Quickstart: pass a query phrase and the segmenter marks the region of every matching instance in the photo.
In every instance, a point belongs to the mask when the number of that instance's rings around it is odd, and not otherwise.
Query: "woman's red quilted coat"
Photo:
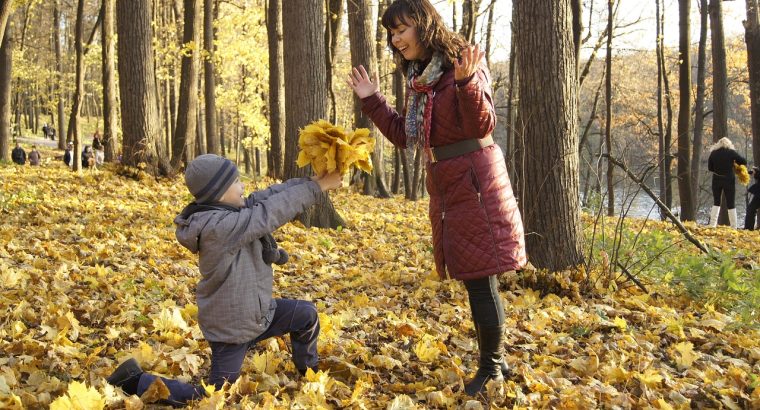
[[[519,210],[510,183],[502,150],[495,144],[481,150],[427,165],[426,187],[430,195],[429,215],[432,227],[435,262],[438,274],[464,280],[480,278],[520,268],[526,263],[523,227]],[[434,88],[430,143],[432,147],[447,145],[466,139],[487,137],[493,130],[496,120],[490,85],[490,75],[484,64],[470,79],[455,83],[453,68],[446,71]],[[363,99],[362,110],[391,142],[398,147],[406,147],[405,117],[396,112],[379,92]]]

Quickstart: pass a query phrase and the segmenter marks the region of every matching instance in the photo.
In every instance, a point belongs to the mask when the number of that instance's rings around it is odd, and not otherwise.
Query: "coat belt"
[[[429,161],[432,163],[445,160],[477,151],[495,143],[491,135],[486,137],[481,139],[467,139],[443,146],[431,147],[426,150]]]

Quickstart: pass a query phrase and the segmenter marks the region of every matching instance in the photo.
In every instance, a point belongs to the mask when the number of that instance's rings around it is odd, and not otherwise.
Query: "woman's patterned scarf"
[[[417,61],[413,62],[409,65],[408,74],[410,92],[407,96],[407,108],[405,128],[407,139],[407,148],[413,152],[417,147],[428,148],[429,144],[434,93],[433,89],[443,73],[442,64],[442,54],[435,52],[427,66],[421,74],[417,74],[421,63]]]

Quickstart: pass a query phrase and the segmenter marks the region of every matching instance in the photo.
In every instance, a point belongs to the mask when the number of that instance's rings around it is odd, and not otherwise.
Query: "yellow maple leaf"
[[[616,317],[613,321],[614,326],[618,328],[622,331],[625,331],[627,328],[627,323],[625,319],[620,317]]]
[[[651,388],[655,388],[659,386],[662,382],[663,378],[657,370],[650,368],[646,369],[644,373],[639,373],[635,376],[645,385]]]
[[[437,345],[436,341],[432,336],[425,334],[416,344],[414,348],[414,352],[420,361],[428,363],[432,362],[437,359],[441,352],[441,351]]]
[[[701,357],[701,353],[693,351],[693,344],[690,342],[682,342],[674,345],[674,349],[677,353],[674,358],[680,370],[683,370],[691,367],[694,362]]]
[[[349,132],[324,120],[317,120],[304,127],[299,133],[299,146],[300,150],[296,163],[300,168],[310,164],[317,174],[322,174],[326,172],[338,172],[344,175],[353,165],[367,172],[371,172],[372,168],[371,159],[371,154],[374,148],[375,140],[370,137],[369,129],[364,128]]]
[[[105,408],[105,399],[95,388],[87,386],[83,383],[75,381],[68,385],[67,391],[64,396],[57,398],[50,406],[50,410],[99,410]]]

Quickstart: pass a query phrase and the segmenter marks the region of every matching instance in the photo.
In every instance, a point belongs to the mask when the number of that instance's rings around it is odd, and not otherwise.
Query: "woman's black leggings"
[[[498,284],[497,275],[493,275],[483,278],[463,281],[467,291],[473,319],[476,324],[487,326],[500,326],[504,324],[505,318],[503,305],[498,290]]]
[[[713,205],[716,206],[721,206],[721,193],[725,194],[727,209],[735,209],[735,180],[732,178],[725,178],[713,176],[712,181]]]

